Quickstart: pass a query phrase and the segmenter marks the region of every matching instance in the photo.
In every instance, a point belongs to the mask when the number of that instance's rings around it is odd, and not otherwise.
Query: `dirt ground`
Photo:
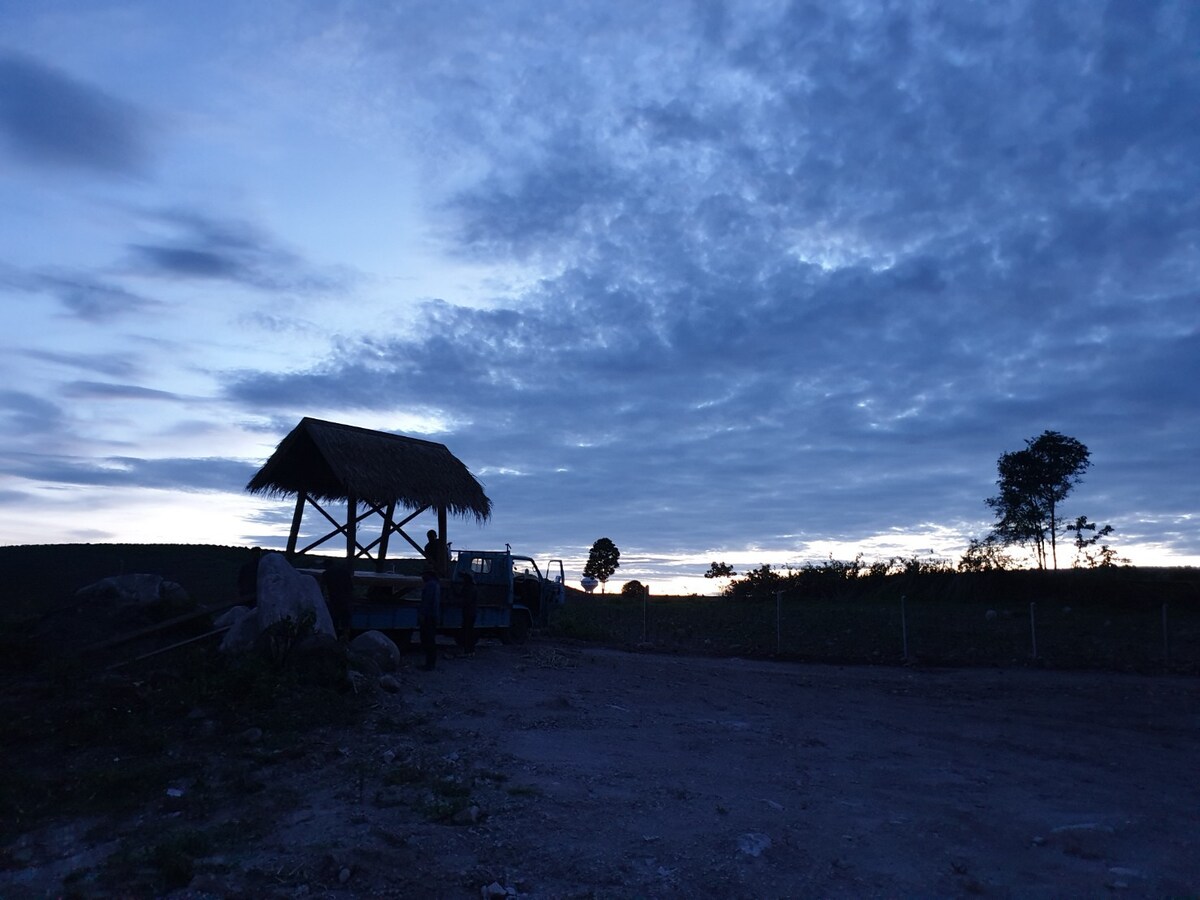
[[[246,834],[212,856],[197,860],[191,882],[170,897],[850,897],[945,896],[1023,897],[1196,895],[1200,890],[1200,790],[1195,761],[1200,725],[1200,682],[1190,678],[1010,670],[927,670],[827,666],[651,655],[536,641],[521,647],[485,643],[473,659],[446,658],[429,674],[406,655],[396,694],[374,686],[369,720],[354,731],[326,730],[288,753],[256,754],[254,734],[229,751],[253,762],[256,781],[267,786],[198,813],[188,808],[192,785],[178,785],[134,820],[64,823],[24,837],[6,853],[26,864],[0,873],[0,897],[58,896],[69,872],[80,895],[90,895],[86,873],[131,829],[180,820]]]

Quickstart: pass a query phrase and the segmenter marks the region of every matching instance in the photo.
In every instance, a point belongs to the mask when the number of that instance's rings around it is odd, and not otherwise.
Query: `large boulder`
[[[350,650],[374,661],[382,672],[394,672],[399,668],[401,655],[398,647],[389,637],[379,631],[368,631],[360,634],[350,642]]]
[[[164,604],[174,606],[183,606],[189,602],[188,594],[178,583],[167,580],[157,574],[139,573],[108,577],[87,586],[76,592],[76,598],[81,601],[105,603],[114,606],[132,606],[143,607]]]
[[[258,565],[258,582],[257,605],[239,617],[224,637],[220,649],[226,652],[240,652],[252,649],[263,633],[285,619],[299,624],[309,612],[313,620],[313,633],[336,637],[331,617],[319,585],[315,579],[294,569],[282,554],[270,553],[263,556]]]

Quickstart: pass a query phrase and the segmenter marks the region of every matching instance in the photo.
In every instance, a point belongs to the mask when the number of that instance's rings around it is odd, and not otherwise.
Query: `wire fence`
[[[1053,598],[991,602],[951,600],[908,595],[838,599],[797,599],[781,591],[754,599],[706,598],[597,597],[574,599],[552,616],[550,631],[561,636],[645,649],[834,662],[976,666],[1030,666],[1200,673],[1200,601],[1147,599],[1087,605],[1065,603]]]

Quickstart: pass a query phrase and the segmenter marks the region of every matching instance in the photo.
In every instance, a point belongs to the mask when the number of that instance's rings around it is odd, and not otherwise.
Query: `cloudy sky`
[[[479,477],[496,510],[488,525],[451,521],[453,543],[565,556],[573,580],[592,541],[607,535],[621,548],[624,579],[703,592],[708,561],[745,566],[930,552],[953,560],[990,525],[997,457],[1050,428],[1084,441],[1094,464],[1065,511],[1115,526],[1114,546],[1137,564],[1200,564],[1200,7],[1190,0],[921,2],[499,2],[3,0],[0,24],[0,543],[162,541],[281,546],[291,505],[246,495],[244,484],[303,415],[441,440]]]

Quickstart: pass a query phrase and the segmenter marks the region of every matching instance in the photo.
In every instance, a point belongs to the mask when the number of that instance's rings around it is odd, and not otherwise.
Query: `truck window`
[[[487,558],[473,557],[470,562],[470,571],[474,574],[489,574],[492,570],[492,560]]]

